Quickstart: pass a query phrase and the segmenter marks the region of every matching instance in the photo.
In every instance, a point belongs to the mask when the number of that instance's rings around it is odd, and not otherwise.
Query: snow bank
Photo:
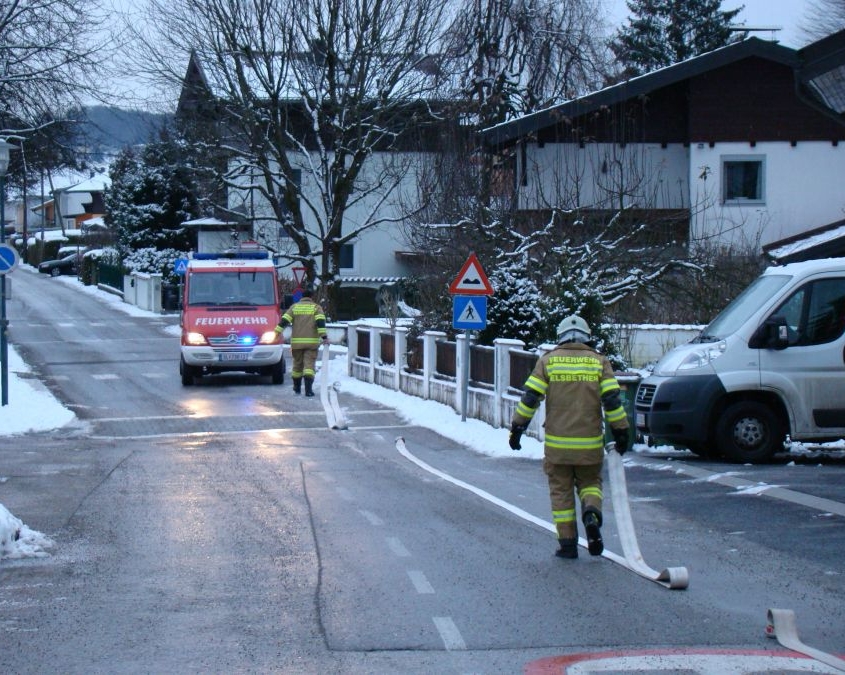
[[[0,504],[0,560],[7,559],[15,559],[31,557],[45,557],[49,554],[43,549],[53,547],[53,541],[42,534],[32,530],[25,525],[2,504]]]

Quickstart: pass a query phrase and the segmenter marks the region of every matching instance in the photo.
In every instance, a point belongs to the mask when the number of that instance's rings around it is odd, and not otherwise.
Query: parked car
[[[49,274],[54,277],[64,274],[77,274],[82,258],[82,254],[74,252],[61,258],[54,260],[43,261],[38,267],[39,272]]]

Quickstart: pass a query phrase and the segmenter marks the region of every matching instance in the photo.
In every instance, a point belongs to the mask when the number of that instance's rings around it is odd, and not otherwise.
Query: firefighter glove
[[[509,445],[512,450],[517,451],[521,449],[521,445],[520,440],[522,435],[526,429],[528,425],[520,424],[512,424],[509,440]]]
[[[615,443],[615,448],[619,455],[623,455],[629,448],[629,434],[628,429],[613,429],[613,435]]]

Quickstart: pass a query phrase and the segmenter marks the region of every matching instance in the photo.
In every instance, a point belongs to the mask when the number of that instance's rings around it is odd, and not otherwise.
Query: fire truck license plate
[[[219,355],[220,361],[244,361],[248,360],[248,353],[237,353],[223,353]]]

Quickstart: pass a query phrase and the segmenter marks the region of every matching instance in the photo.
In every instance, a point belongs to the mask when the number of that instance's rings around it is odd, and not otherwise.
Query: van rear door
[[[790,406],[793,417],[793,435],[797,438],[845,437],[845,275],[826,274],[813,277],[796,289],[771,315],[782,315],[787,321],[790,345],[780,350],[760,349],[761,388],[779,391]]]

